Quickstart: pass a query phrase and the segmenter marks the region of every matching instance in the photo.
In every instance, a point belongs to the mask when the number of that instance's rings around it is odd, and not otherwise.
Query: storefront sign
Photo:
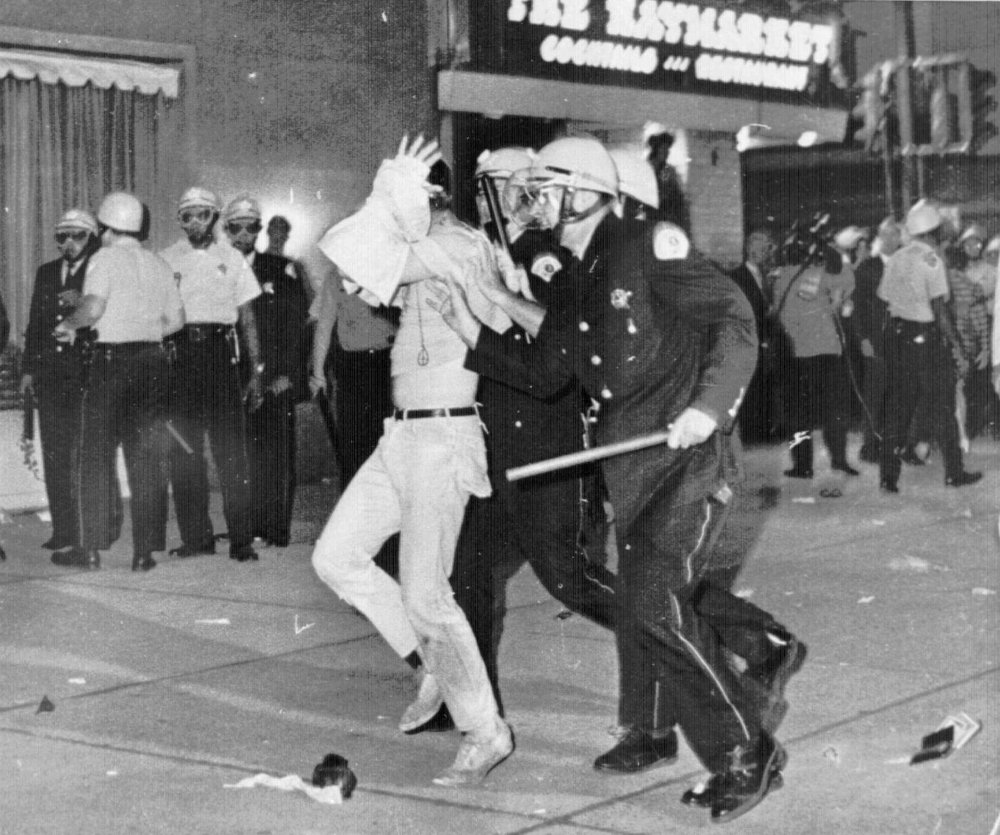
[[[504,6],[502,20],[488,14],[476,15],[473,19],[490,21],[501,37],[490,37],[488,22],[479,27],[476,51],[486,64],[504,73],[595,83],[782,100],[827,104],[831,91],[827,66],[832,51],[839,54],[840,27],[832,20],[799,20],[755,12],[748,3],[744,10],[691,3],[650,0],[495,0]]]

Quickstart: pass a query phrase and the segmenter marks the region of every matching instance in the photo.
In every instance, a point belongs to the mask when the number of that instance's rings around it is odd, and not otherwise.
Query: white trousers
[[[428,671],[435,676],[458,729],[469,731],[496,721],[497,706],[470,626],[453,598],[449,577],[468,496],[489,496],[484,438],[478,416],[397,420],[387,417],[378,446],[352,479],[334,509],[316,545],[312,559],[317,575],[342,599],[363,613],[402,658],[418,649]],[[384,542],[395,532],[400,532],[399,584],[372,562]]]

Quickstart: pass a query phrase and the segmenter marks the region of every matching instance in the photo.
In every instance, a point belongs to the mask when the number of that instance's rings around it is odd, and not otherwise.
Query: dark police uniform
[[[83,286],[83,295],[104,298],[105,310],[93,327],[97,334],[83,399],[78,499],[80,544],[85,551],[106,550],[119,537],[122,519],[116,469],[116,449],[122,445],[130,488],[134,552],[140,555],[164,549],[167,508],[167,485],[165,463],[165,436],[162,423],[167,387],[168,364],[161,343],[165,321],[181,321],[181,303],[169,267],[158,257],[143,249],[134,237],[120,237],[93,255]]]
[[[46,491],[52,522],[51,547],[55,550],[77,544],[79,539],[76,493],[78,443],[80,428],[80,409],[86,372],[86,360],[92,336],[90,329],[80,329],[73,344],[58,341],[53,333],[55,326],[73,311],[60,300],[60,294],[68,290],[81,292],[90,255],[85,255],[72,264],[61,258],[41,265],[36,274],[25,340],[23,373],[32,376],[32,386],[38,409]]]
[[[778,627],[768,614],[702,579],[711,569],[712,550],[728,510],[729,485],[739,473],[731,430],[743,391],[752,374],[756,357],[755,325],[749,305],[736,285],[695,254],[683,260],[662,260],[664,227],[624,223],[611,216],[601,222],[581,262],[574,259],[562,288],[569,297],[551,306],[535,343],[530,347],[483,329],[474,353],[478,370],[545,396],[576,374],[590,394],[601,401],[596,440],[603,445],[664,429],[689,405],[715,417],[722,429],[700,446],[678,450],[662,445],[604,460],[602,467],[614,510],[620,560],[615,602],[622,693],[621,724],[646,728],[655,713],[680,726],[692,748],[710,771],[721,773],[761,743],[762,735],[761,697],[747,677],[736,674],[725,661],[729,649],[756,666],[768,650],[767,630]]]
[[[247,446],[250,465],[250,480],[254,503],[253,534],[280,547],[288,545],[296,480],[295,465],[296,441],[295,404],[301,396],[301,378],[305,360],[302,351],[302,334],[306,325],[308,304],[305,289],[291,260],[282,256],[256,252],[248,259],[263,292],[251,303],[256,322],[263,375],[264,398],[260,406],[247,412]],[[277,394],[267,390],[279,377],[287,377],[291,387]]]
[[[858,340],[867,340],[872,349],[873,356],[862,355],[862,392],[865,407],[868,411],[860,457],[864,460],[873,462],[878,460],[884,426],[886,379],[886,342],[889,320],[886,303],[878,297],[877,292],[888,259],[879,254],[863,260],[856,269],[856,286],[853,294],[854,312],[852,319],[855,335]]]
[[[204,442],[207,432],[219,478],[232,556],[245,551],[252,544],[252,512],[245,439],[245,424],[240,375],[237,324],[239,307],[262,293],[249,265],[240,253],[227,244],[214,242],[206,249],[195,249],[184,237],[161,253],[172,269],[184,305],[186,322],[184,329],[169,340],[174,358],[171,376],[171,420],[194,453],[188,453],[178,444],[170,445],[170,473],[180,532],[185,548],[195,551],[214,549]]]
[[[505,583],[526,559],[548,592],[568,608],[609,629],[613,626],[615,576],[604,567],[604,507],[596,465],[554,473],[544,478],[512,483],[505,478],[506,469],[583,449],[584,396],[576,379],[551,396],[542,400],[487,376],[481,376],[477,393],[486,434],[489,470],[494,493],[486,499],[473,498],[468,506],[451,578],[456,599],[471,624],[499,705],[497,656],[505,610]],[[554,283],[570,281],[560,272],[572,255],[551,243],[549,235],[527,232],[516,241],[512,253],[515,262],[525,266],[532,294],[543,306],[551,303]],[[508,338],[518,341],[526,339],[524,332],[514,324]],[[468,368],[475,370],[475,359],[469,359]]]

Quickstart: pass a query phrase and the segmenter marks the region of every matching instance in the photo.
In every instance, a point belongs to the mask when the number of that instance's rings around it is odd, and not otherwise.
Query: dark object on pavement
[[[348,760],[338,754],[332,753],[325,756],[321,763],[315,767],[312,778],[312,784],[321,788],[334,785],[339,786],[343,799],[349,799],[357,784],[357,778],[348,766]]]
[[[644,771],[654,766],[672,765],[677,760],[678,742],[676,733],[672,731],[663,737],[656,739],[641,729],[631,728],[614,747],[594,761],[595,770],[603,772],[613,772],[630,774]]]
[[[437,732],[447,732],[455,729],[454,721],[446,704],[442,703],[440,707],[432,717],[422,724],[414,728],[404,731],[405,735],[414,735],[426,732],[436,733]]]
[[[964,712],[946,718],[936,731],[923,737],[920,750],[911,759],[910,764],[914,765],[931,760],[945,757],[963,747],[981,728],[981,724]]]
[[[55,708],[54,703],[44,694],[43,697],[37,708],[36,713],[37,714],[45,712],[54,712]]]

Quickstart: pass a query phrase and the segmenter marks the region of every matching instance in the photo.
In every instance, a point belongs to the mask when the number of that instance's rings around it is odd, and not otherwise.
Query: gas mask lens
[[[502,201],[505,212],[512,222],[525,229],[552,229],[558,224],[563,187],[557,184],[549,177],[539,176],[537,171],[528,169],[514,173],[509,179],[503,190]]]

